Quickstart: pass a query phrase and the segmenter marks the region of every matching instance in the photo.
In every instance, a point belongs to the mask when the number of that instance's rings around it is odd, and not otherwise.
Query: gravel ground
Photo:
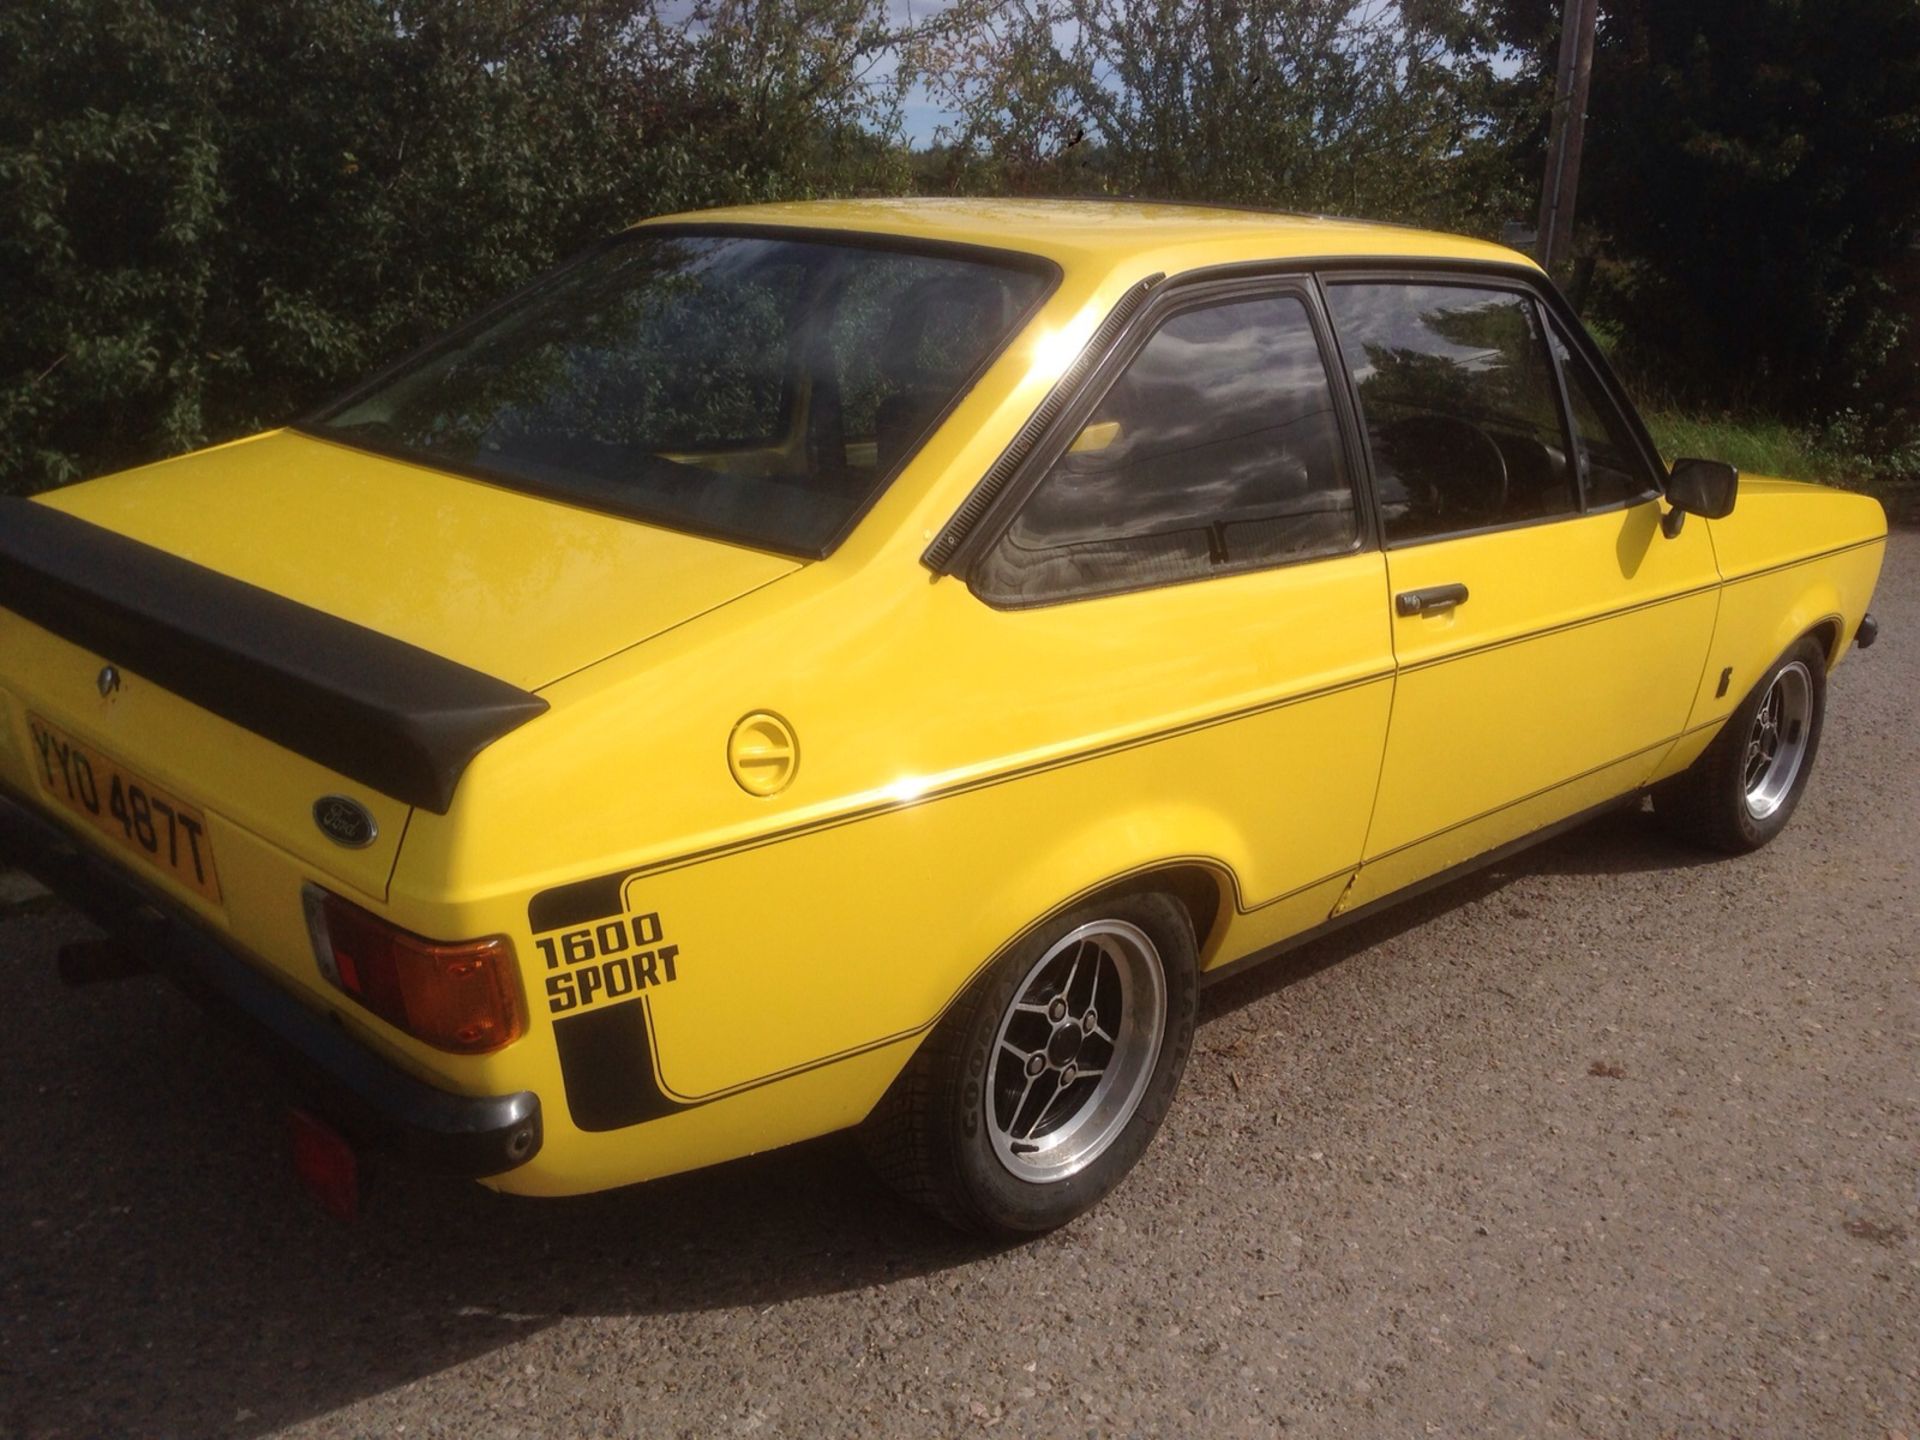
[[[1639,814],[1613,817],[1210,992],[1182,1099],[1140,1170],[1107,1206],[1053,1238],[999,1251],[960,1241],[873,1188],[848,1142],[834,1139],[689,1177],[579,1201],[522,1201],[402,1172],[381,1175],[357,1227],[325,1221],[291,1180],[267,1069],[165,988],[145,980],[65,995],[51,974],[54,949],[84,925],[45,901],[0,919],[10,1023],[1,1030],[0,1434],[55,1435],[959,1434],[977,1429],[1042,1434],[1920,1437],[1920,932],[1915,870],[1920,854],[1920,533],[1898,534],[1877,604],[1886,635],[1838,672],[1820,771],[1792,828],[1763,855],[1730,862],[1677,848]]]

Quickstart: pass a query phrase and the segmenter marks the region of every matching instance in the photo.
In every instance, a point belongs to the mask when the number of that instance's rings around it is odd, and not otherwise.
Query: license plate
[[[204,814],[97,750],[83,744],[33,714],[28,716],[40,783],[47,795],[140,859],[211,902],[220,903],[221,892]]]

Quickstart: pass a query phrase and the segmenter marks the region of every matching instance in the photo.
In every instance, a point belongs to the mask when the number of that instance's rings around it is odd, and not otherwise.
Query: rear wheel
[[[1826,651],[1816,638],[1804,637],[1777,660],[1729,719],[1723,730],[1688,770],[1654,788],[1655,811],[1672,830],[1686,838],[1731,853],[1747,853],[1767,843],[1786,826],[1808,782],[1822,732],[1826,693]]]
[[[1118,1184],[1142,1153],[1165,1114],[1191,1049],[1197,998],[1194,936],[1186,910],[1159,893],[1132,893],[1093,901],[1047,924],[995,963],[936,1028],[868,1121],[864,1138],[876,1169],[895,1189],[963,1229],[996,1236],[1029,1235],[1057,1227],[1093,1206]]]

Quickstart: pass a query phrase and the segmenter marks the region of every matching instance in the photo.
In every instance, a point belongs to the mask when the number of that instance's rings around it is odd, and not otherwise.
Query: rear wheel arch
[[[980,947],[963,966],[964,983],[953,984],[955,999],[994,959],[1061,914],[1098,896],[1160,889],[1178,902],[1188,914],[1203,969],[1240,905],[1241,875],[1255,856],[1248,839],[1230,817],[1207,805],[1160,802],[1134,803],[1121,802],[1090,809],[1044,844],[1019,854],[1019,861],[991,877],[975,896],[975,917],[989,922],[984,935],[975,929],[973,943]]]
[[[1111,894],[1161,891],[1177,901],[1190,917],[1197,952],[1205,959],[1210,941],[1218,936],[1233,905],[1238,886],[1232,874],[1213,862],[1181,861],[1153,867],[1115,880],[1057,908],[1046,919],[1091,899]]]
[[[1191,913],[1172,895],[1165,867],[1091,889],[1023,931],[974,976],[921,1044],[860,1128],[863,1145],[877,1173],[899,1193],[966,1231],[1004,1238],[1032,1235],[1065,1223],[1096,1203],[1128,1174],[1164,1118],[1191,1050],[1197,1013],[1198,969]],[[1117,942],[1132,961],[1104,975]]]
[[[1161,892],[1176,901],[1190,918],[1196,951],[1204,967],[1209,955],[1209,944],[1218,938],[1236,907],[1239,890],[1237,876],[1223,861],[1195,856],[1159,860],[1091,883],[1056,902],[1007,939],[994,958],[1019,944],[1025,937],[1064,914],[1103,897]]]

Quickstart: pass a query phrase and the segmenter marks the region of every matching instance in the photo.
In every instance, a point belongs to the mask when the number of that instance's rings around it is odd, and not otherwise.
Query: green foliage
[[[32,490],[236,435],[295,415],[591,239],[643,215],[731,202],[850,193],[1088,193],[1245,202],[1407,220],[1484,234],[1534,213],[1562,0],[959,0],[897,30],[888,0],[23,0],[0,7],[0,489]],[[1687,410],[1767,410],[1887,469],[1920,464],[1920,4],[1915,0],[1604,0],[1580,216],[1595,316],[1613,328],[1622,364]],[[931,152],[910,153],[900,134],[901,98],[918,82],[955,117]]]
[[[1603,62],[1597,72],[1591,194],[1596,216],[1619,257],[1607,293],[1635,348],[1675,383],[1737,367],[1758,399],[1804,414],[1810,406],[1843,403],[1887,360],[1900,336],[1883,277],[1920,234],[1920,7],[1907,0],[1692,0],[1687,4],[1612,0]]]
[[[1495,230],[1516,196],[1485,119],[1499,88],[1493,67],[1493,35],[1476,0],[1355,4],[1350,0],[961,0],[908,51],[933,93],[959,115],[941,165],[926,178],[951,189],[1113,194],[1234,201]]]
[[[1841,414],[1852,440],[1892,462],[1920,441],[1920,345],[1913,344],[1916,239],[1920,239],[1920,3],[1897,0],[1603,0],[1580,210],[1589,250],[1599,260],[1592,304],[1619,332],[1622,361],[1681,404],[1784,414],[1802,429]],[[1558,0],[1506,0],[1501,33],[1534,61],[1514,87],[1536,101],[1551,84]],[[1515,137],[1518,163],[1537,165],[1538,124]],[[1904,264],[1908,299],[1904,315],[1894,284]]]
[[[1806,428],[1765,416],[1659,407],[1642,411],[1657,444],[1666,457],[1701,456],[1728,461],[1746,473],[1827,483],[1848,488],[1880,491],[1920,472],[1920,450],[1877,452],[1857,415],[1845,411],[1821,428]]]
[[[275,0],[46,0],[0,8],[0,489],[37,489],[285,420],[594,237],[645,214],[721,203],[906,185],[897,132],[897,81],[875,72],[888,39],[884,0],[702,0],[691,8],[634,0],[567,6],[535,0]]]

